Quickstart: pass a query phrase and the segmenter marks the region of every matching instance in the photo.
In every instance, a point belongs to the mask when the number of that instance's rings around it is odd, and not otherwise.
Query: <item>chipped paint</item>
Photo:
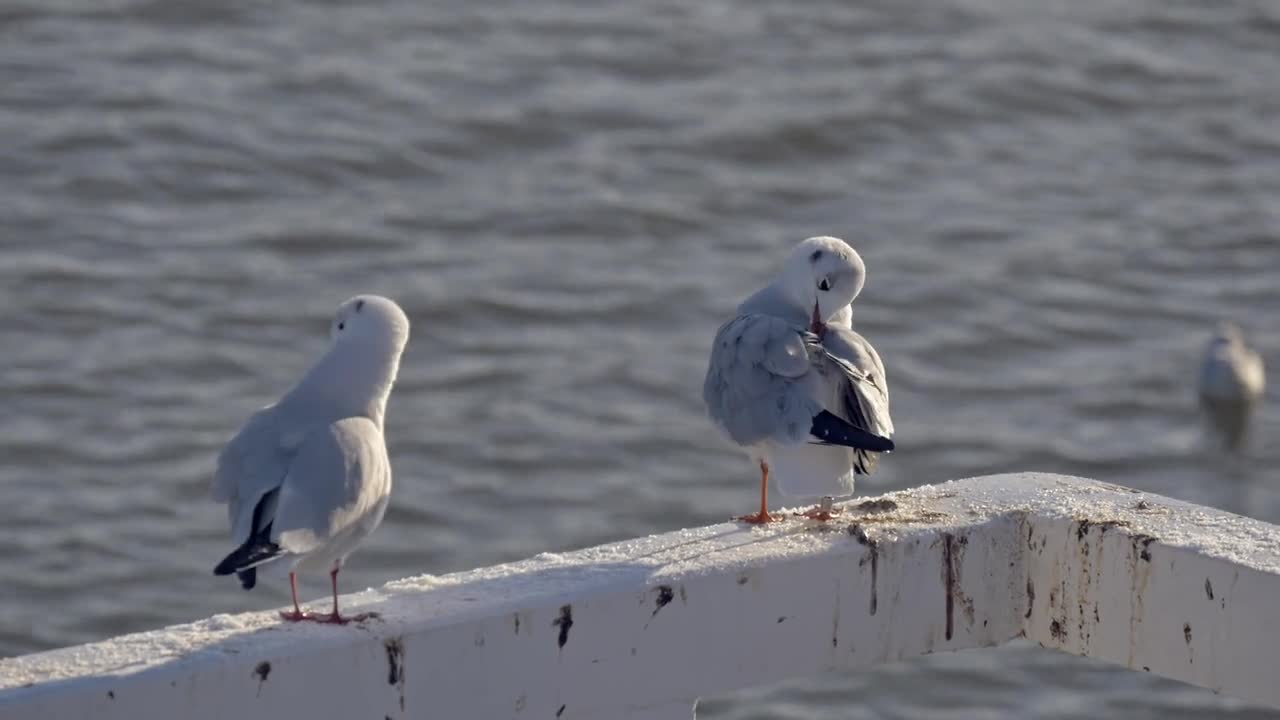
[[[557,639],[558,648],[563,649],[568,642],[570,630],[574,623],[571,604],[564,604],[559,611],[559,615],[551,624],[559,628]]]
[[[1033,611],[1036,595],[1033,581],[1029,576],[1026,583],[1027,608],[1023,619],[1029,619]]]
[[[852,536],[861,544],[867,547],[867,556],[858,562],[860,567],[870,564],[870,595],[868,609],[868,615],[875,616],[878,610],[878,577],[879,551],[876,541],[870,537],[860,525],[853,523],[848,527],[848,533]],[[891,501],[886,501],[885,509],[894,509],[898,506]],[[861,508],[872,500],[858,506]]]
[[[387,684],[395,688],[398,695],[398,704],[401,712],[405,712],[406,700],[406,683],[404,642],[402,637],[393,637],[385,640],[383,644],[386,656],[388,668],[387,677]]]
[[[391,638],[384,641],[384,646],[386,654],[388,668],[387,681],[388,685],[398,685],[402,680],[402,672],[403,646],[400,638]]]
[[[955,566],[953,557],[954,537],[951,533],[944,533],[942,546],[943,554],[942,562],[944,575],[943,588],[945,596],[945,632],[944,637],[948,642],[952,639],[954,631],[954,604],[957,591]]]
[[[659,612],[674,599],[674,593],[672,587],[668,585],[662,585],[657,588],[657,596],[655,600],[655,606],[650,617],[656,617]]]

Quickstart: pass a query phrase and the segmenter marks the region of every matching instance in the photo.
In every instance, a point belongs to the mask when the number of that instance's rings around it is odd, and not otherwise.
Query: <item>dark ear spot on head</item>
[[[823,250],[819,249],[812,252],[809,257],[811,263],[816,263],[823,256]]]
[[[366,302],[362,299],[358,299],[355,308],[355,312],[359,313],[362,309]]]

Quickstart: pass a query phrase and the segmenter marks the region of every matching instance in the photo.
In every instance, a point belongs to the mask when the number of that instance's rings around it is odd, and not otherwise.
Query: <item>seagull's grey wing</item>
[[[806,388],[805,378],[810,369],[810,356],[800,331],[785,321],[771,316],[751,314],[738,317],[723,325],[716,334],[704,383],[703,396],[710,417],[735,443],[745,446],[768,440],[789,443],[801,443],[809,434],[813,419],[824,409]]]
[[[352,417],[316,428],[305,437],[289,467],[281,489],[271,534],[272,538],[286,552],[300,554],[309,552],[338,536],[354,532],[359,527],[369,530],[380,520],[391,485],[391,473],[382,432],[366,417]]]
[[[828,408],[854,427],[881,437],[891,437],[894,431],[889,409],[888,385],[883,363],[872,345],[855,331],[829,325],[820,343],[815,336],[810,336],[810,349],[816,352],[814,365],[829,394]],[[857,448],[855,470],[868,475],[878,463],[878,453]]]
[[[213,500],[227,504],[232,541],[239,545],[268,523],[274,513],[275,492],[284,479],[302,436],[301,432],[291,431],[282,423],[276,406],[269,406],[255,413],[219,454],[211,488]]]

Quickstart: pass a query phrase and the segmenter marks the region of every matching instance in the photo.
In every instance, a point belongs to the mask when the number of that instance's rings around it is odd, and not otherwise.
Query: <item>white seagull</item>
[[[741,303],[734,318],[719,328],[715,338],[702,393],[711,420],[735,443],[745,449],[762,470],[760,512],[740,518],[754,524],[783,519],[768,512],[768,483],[772,475],[785,495],[828,497],[852,493],[855,474],[869,474],[878,463],[878,453],[894,450],[885,367],[871,344],[851,329],[851,306],[865,282],[865,267],[859,255],[844,241],[829,236],[804,239],[789,255],[779,277]],[[824,520],[831,517],[827,503],[805,515]]]
[[[1207,345],[1200,373],[1199,392],[1200,403],[1209,423],[1229,449],[1238,449],[1245,441],[1253,409],[1263,396],[1265,388],[1265,373],[1263,361],[1259,354],[1246,345],[1243,333],[1238,326],[1228,322],[1220,323],[1215,335]]]
[[[215,575],[237,574],[246,591],[254,587],[259,565],[288,570],[294,609],[280,613],[288,621],[310,620],[341,624],[366,617],[345,617],[338,612],[337,576],[347,556],[380,524],[388,503],[392,476],[383,433],[385,408],[409,334],[409,319],[395,301],[375,295],[360,295],[341,304],[332,323],[330,348],[281,400],[256,412],[220,453],[212,486],[213,499],[227,504],[233,542],[239,546],[214,568]],[[329,614],[302,613],[297,601],[296,572],[328,571],[333,586],[333,611]]]

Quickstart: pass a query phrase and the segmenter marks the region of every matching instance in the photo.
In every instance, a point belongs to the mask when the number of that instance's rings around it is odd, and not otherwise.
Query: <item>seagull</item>
[[[865,266],[859,255],[844,241],[831,237],[813,237],[800,242],[787,258],[779,277],[741,303],[734,318],[718,328],[704,381],[703,398],[712,422],[733,442],[744,449],[761,470],[760,510],[738,519],[755,524],[784,519],[768,511],[768,481],[774,476],[785,495],[824,496],[823,506],[804,514],[823,521],[832,516],[828,496],[852,493],[855,475],[872,473],[881,453],[895,449],[884,366],[873,346],[851,328],[851,305],[865,282]]]
[[[339,612],[337,576],[347,556],[380,524],[388,503],[392,478],[383,432],[386,405],[409,334],[409,320],[401,308],[389,298],[362,294],[343,302],[331,323],[329,349],[278,402],[255,412],[219,454],[211,488],[214,501],[227,504],[233,542],[238,546],[214,568],[215,575],[237,575],[245,591],[255,587],[259,566],[288,570],[294,609],[279,613],[284,620],[343,624],[369,616],[344,616]],[[303,612],[298,605],[297,572],[328,570],[332,583],[333,611],[324,615]]]
[[[1246,345],[1243,333],[1234,323],[1222,322],[1207,346],[1200,372],[1199,393],[1200,404],[1211,427],[1217,432],[1228,449],[1238,449],[1244,444],[1253,410],[1264,394],[1265,386],[1265,374],[1263,361],[1259,354]]]

